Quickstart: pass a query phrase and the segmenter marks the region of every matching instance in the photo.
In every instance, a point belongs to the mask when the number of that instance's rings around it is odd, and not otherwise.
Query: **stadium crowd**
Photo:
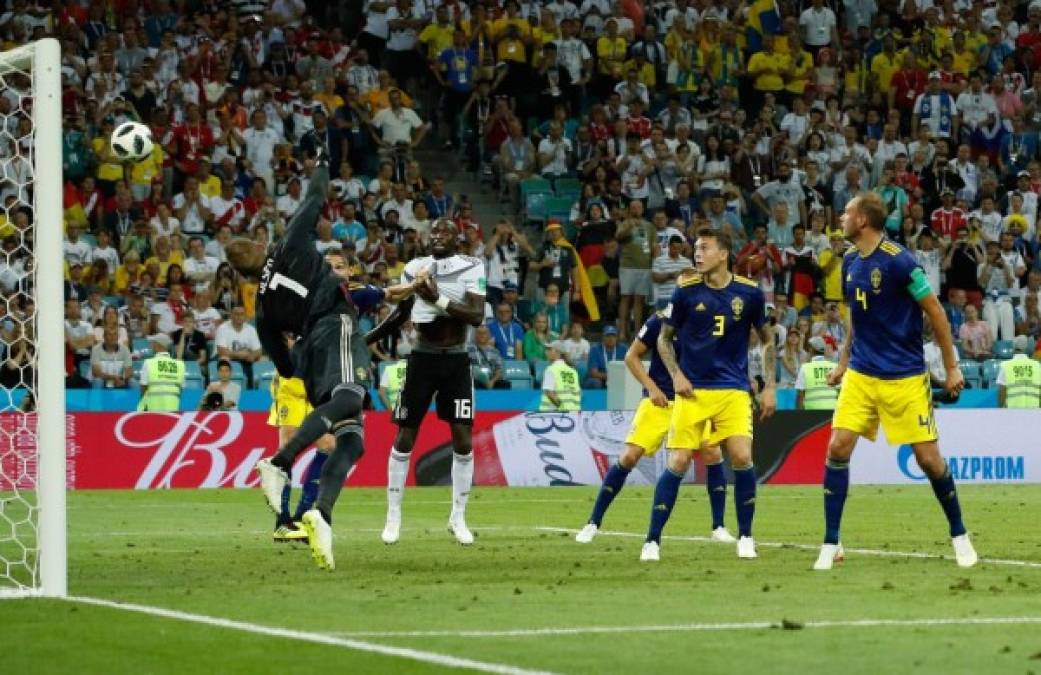
[[[759,282],[778,328],[780,386],[793,386],[800,366],[815,354],[832,353],[846,333],[840,271],[844,245],[838,221],[846,203],[860,191],[877,191],[888,205],[887,236],[911,249],[946,306],[964,360],[982,360],[1041,350],[1041,268],[1037,220],[1041,178],[1041,1],[969,3],[965,0],[804,0],[533,1],[367,0],[360,14],[302,0],[35,2],[8,0],[0,21],[4,49],[52,34],[62,40],[66,241],[66,324],[70,386],[126,386],[146,340],[161,333],[175,357],[198,363],[204,383],[220,358],[229,361],[246,386],[263,386],[264,363],[250,323],[256,279],[240,278],[225,261],[223,246],[235,235],[269,242],[279,237],[307,184],[317,143],[328,148],[335,180],[316,245],[346,250],[361,283],[392,284],[410,259],[425,254],[431,220],[449,216],[461,226],[461,250],[487,260],[489,323],[473,335],[472,361],[478,386],[500,388],[532,381],[510,365],[527,360],[538,383],[549,348],[577,367],[585,387],[603,387],[607,361],[618,360],[649,312],[666,304],[680,271],[690,265],[695,231],[706,224],[727,232],[734,242],[734,270]],[[23,238],[31,228],[23,163],[9,161],[2,190],[0,291],[15,298],[32,273]],[[493,186],[514,217],[479,225],[468,198],[446,191],[444,178],[423,170],[412,151],[421,145],[456,153],[480,184]],[[157,142],[152,156],[135,165],[117,161],[107,144],[110,131],[127,119],[148,123]],[[10,155],[31,138],[15,84],[9,80],[0,101]],[[409,325],[372,349],[377,363],[407,355],[417,334]],[[0,381],[19,371],[29,344],[5,324],[9,343]]]

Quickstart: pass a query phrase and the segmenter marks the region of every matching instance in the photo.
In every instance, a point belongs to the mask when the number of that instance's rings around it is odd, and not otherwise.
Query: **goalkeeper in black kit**
[[[410,299],[414,286],[426,279],[384,289],[349,282],[349,267],[339,252],[320,254],[316,247],[316,229],[329,187],[328,165],[320,155],[304,199],[291,220],[283,238],[268,250],[254,242],[239,239],[227,244],[228,261],[242,274],[259,277],[256,304],[256,327],[263,348],[283,378],[300,377],[314,411],[305,418],[295,435],[272,457],[256,464],[266,502],[276,514],[281,514],[281,493],[290,480],[291,467],[299,454],[328,432],[336,437],[336,445],[321,471],[316,507],[304,514],[302,522],[315,561],[321,568],[332,570],[335,566],[332,547],[331,512],[349,471],[363,453],[362,411],[367,401],[370,378],[370,354],[366,338],[359,328],[359,315],[375,310],[383,301],[395,302]],[[286,338],[297,337],[291,351]]]

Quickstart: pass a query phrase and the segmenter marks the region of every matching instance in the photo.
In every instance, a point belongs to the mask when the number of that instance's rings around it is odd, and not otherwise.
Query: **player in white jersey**
[[[473,478],[471,433],[474,417],[473,383],[467,349],[468,327],[480,325],[483,320],[486,289],[485,267],[481,259],[456,253],[459,230],[449,219],[439,219],[431,227],[431,256],[414,259],[405,266],[401,280],[406,284],[428,273],[430,278],[416,285],[416,299],[410,317],[419,330],[419,342],[408,357],[405,381],[393,412],[393,418],[399,428],[388,462],[388,514],[382,538],[387,545],[397,542],[400,536],[401,506],[412,451],[419,428],[432,401],[436,401],[437,416],[450,425],[454,452],[451,472],[453,499],[448,527],[460,544],[470,545],[474,537],[465,524],[465,510]],[[388,328],[396,322],[388,318]],[[403,313],[396,319],[404,321]]]

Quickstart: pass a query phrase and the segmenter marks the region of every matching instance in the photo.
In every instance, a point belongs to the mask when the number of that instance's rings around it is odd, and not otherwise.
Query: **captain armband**
[[[912,271],[910,276],[911,280],[907,287],[908,293],[918,302],[934,292],[922,268],[916,266]]]

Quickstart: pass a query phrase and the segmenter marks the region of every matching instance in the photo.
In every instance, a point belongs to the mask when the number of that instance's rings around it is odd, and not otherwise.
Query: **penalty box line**
[[[428,651],[386,645],[323,633],[297,630],[270,626],[152,606],[121,602],[99,598],[79,596],[69,596],[62,599],[72,602],[114,609],[179,621],[199,624],[265,636],[344,648],[356,651],[372,653],[451,668],[458,668],[501,675],[554,675],[548,671],[526,669],[503,664],[481,661]]]
[[[467,638],[507,638],[573,636],[579,635],[678,632],[707,632],[776,629],[796,630],[801,629],[893,627],[932,627],[1041,624],[1041,617],[972,617],[964,618],[826,620],[798,622],[761,621],[619,626],[553,627],[525,629],[401,631],[334,633],[340,636],[378,638],[442,638],[446,637]]]
[[[883,557],[954,560],[953,556],[940,554],[861,548],[854,548],[843,546],[844,552],[872,556]],[[1009,559],[980,558],[978,562],[999,565],[1041,569],[1041,562]],[[820,545],[784,542],[761,542],[756,540],[757,547],[819,551]],[[709,537],[693,535],[662,535],[663,540],[685,541],[718,544]],[[637,533],[603,530],[599,530],[596,536],[608,536],[644,539],[646,535]],[[572,528],[544,526],[533,527],[537,531],[575,534],[580,530]]]

